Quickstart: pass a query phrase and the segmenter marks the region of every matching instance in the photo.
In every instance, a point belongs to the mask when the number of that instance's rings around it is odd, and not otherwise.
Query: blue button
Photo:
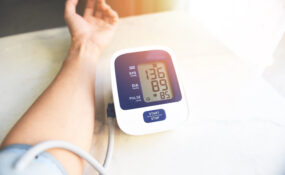
[[[166,119],[166,114],[164,110],[163,109],[159,109],[157,110],[147,111],[143,113],[144,121],[147,123],[155,122],[157,121],[161,121]]]

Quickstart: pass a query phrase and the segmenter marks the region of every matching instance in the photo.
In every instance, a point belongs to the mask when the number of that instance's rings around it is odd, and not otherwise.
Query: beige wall
[[[181,0],[106,0],[109,5],[117,11],[120,17],[131,16],[149,13],[159,12],[162,11],[171,10],[176,7],[174,6]],[[81,12],[82,14],[82,10],[85,5],[86,0],[82,0],[80,2],[78,10],[80,14]]]
[[[179,0],[107,0],[108,3],[118,12],[120,17],[136,15],[148,13],[159,12],[159,11],[172,10],[175,5],[175,3]]]

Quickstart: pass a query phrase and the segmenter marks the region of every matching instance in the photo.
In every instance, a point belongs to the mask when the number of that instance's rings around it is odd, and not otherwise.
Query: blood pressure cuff
[[[20,171],[21,170],[15,170],[14,167],[15,164],[18,159],[25,154],[26,151],[32,147],[33,146],[27,145],[18,144],[14,145],[11,145],[1,150],[0,151],[0,175],[68,175],[67,173],[61,164],[50,154],[46,152],[43,153],[38,156],[24,169]]]

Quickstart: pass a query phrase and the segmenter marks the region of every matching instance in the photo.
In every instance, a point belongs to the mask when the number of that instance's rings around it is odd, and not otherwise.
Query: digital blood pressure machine
[[[170,49],[162,47],[144,47],[144,48],[121,50],[114,54],[111,63],[111,74],[113,97],[115,108],[117,122],[121,130],[128,134],[135,135],[141,135],[168,130],[174,128],[185,121],[188,116],[188,107],[180,79],[176,68],[174,54]]]

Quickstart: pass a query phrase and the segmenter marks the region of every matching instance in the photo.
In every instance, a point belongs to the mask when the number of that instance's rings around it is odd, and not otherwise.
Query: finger
[[[117,22],[119,18],[117,13],[108,5],[107,4],[103,7],[104,9],[104,16],[103,14],[105,22],[106,20],[110,22],[108,23],[113,23]]]
[[[115,11],[111,10],[110,9],[109,14],[108,20],[110,24],[112,24],[117,23],[119,19],[118,15]]]
[[[103,7],[106,3],[105,0],[96,0],[96,11],[94,13],[95,16],[98,11],[102,11]]]
[[[87,0],[86,6],[84,12],[84,16],[89,16],[93,15],[95,10],[95,6],[96,0]]]
[[[97,7],[104,6],[102,5],[106,4],[106,1],[104,0],[97,0]]]
[[[117,12],[113,11],[113,13],[114,13],[112,18],[111,19],[111,24],[114,24],[118,22],[119,20],[119,16]]]
[[[67,0],[65,4],[65,16],[66,20],[70,20],[71,17],[75,15],[76,15],[76,7],[78,3],[78,0]]]
[[[119,19],[118,13],[112,9],[110,9],[109,12],[110,18],[115,22],[117,22]]]
[[[102,0],[96,0],[96,4],[95,2],[96,6],[96,7],[93,13],[94,16],[98,18],[102,18],[103,16],[102,8],[104,1]]]
[[[102,18],[103,16],[103,15],[102,11],[98,11],[98,9],[95,14],[95,17],[98,18]]]

